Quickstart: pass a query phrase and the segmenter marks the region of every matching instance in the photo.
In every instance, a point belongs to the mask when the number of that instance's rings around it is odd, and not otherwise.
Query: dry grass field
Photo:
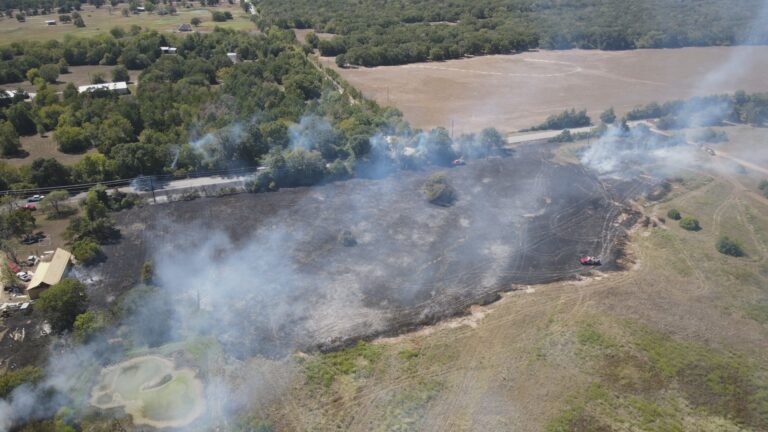
[[[122,4],[114,8],[105,5],[98,9],[89,5],[84,5],[81,14],[87,27],[78,28],[71,24],[58,24],[54,26],[46,26],[45,21],[51,19],[58,19],[58,14],[31,16],[27,17],[26,22],[20,23],[14,18],[3,17],[0,21],[0,40],[2,44],[30,40],[36,40],[40,41],[63,38],[66,34],[77,37],[87,37],[106,32],[115,26],[119,26],[127,29],[134,25],[163,32],[175,32],[179,25],[190,22],[193,17],[199,17],[203,23],[196,31],[212,31],[215,26],[244,30],[250,30],[257,31],[255,25],[249,20],[249,16],[237,4],[233,5],[225,4],[214,8],[203,8],[196,5],[189,8],[178,7],[178,14],[162,16],[148,13],[132,14],[127,17],[122,16],[121,9],[127,5]],[[211,19],[212,10],[230,11],[235,19],[226,22],[214,23]]]
[[[42,158],[54,158],[65,165],[71,165],[80,161],[87,153],[77,154],[68,154],[60,152],[57,147],[57,144],[53,138],[53,134],[49,132],[44,136],[36,135],[21,137],[20,140],[23,152],[19,157],[5,158],[0,158],[0,160],[14,166],[30,165],[35,159]],[[94,148],[87,152],[96,152]]]
[[[346,69],[339,70],[331,58],[322,58],[323,62],[337,69],[343,77],[367,96],[382,104],[397,106],[414,126],[422,128],[441,126],[449,128],[454,124],[455,133],[475,131],[487,127],[495,127],[507,132],[536,125],[550,115],[572,107],[587,108],[594,121],[600,112],[613,105],[619,116],[639,104],[738,90],[753,91],[768,91],[768,83],[763,76],[768,67],[768,47],[714,47],[707,48],[619,51],[613,52],[580,50],[528,52],[517,55],[486,56],[466,59],[386,67]],[[740,66],[733,71],[726,65],[729,60]]]

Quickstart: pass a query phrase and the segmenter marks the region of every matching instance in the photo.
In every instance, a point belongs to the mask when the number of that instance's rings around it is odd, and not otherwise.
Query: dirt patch
[[[529,52],[517,55],[486,56],[467,59],[375,68],[338,69],[332,58],[322,58],[325,64],[338,70],[343,77],[367,96],[382,104],[397,106],[414,127],[429,128],[440,126],[454,129],[455,133],[476,131],[486,127],[496,127],[506,132],[536,125],[550,115],[572,107],[587,108],[592,119],[597,121],[599,113],[612,105],[621,116],[637,104],[740,90],[751,91],[768,91],[768,84],[763,78],[763,71],[768,68],[768,47],[712,47],[707,48],[619,51],[614,52],[577,50]],[[740,52],[755,63],[730,71],[731,79],[709,88],[697,88],[697,82],[730,57]]]

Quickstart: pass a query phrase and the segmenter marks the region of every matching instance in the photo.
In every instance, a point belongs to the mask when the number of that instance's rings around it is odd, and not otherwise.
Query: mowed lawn
[[[179,25],[190,22],[192,18],[197,17],[201,19],[202,23],[196,30],[202,32],[212,31],[216,26],[241,30],[250,30],[257,31],[256,27],[249,19],[249,15],[238,6],[227,4],[212,8],[206,8],[195,6],[188,8],[179,7],[176,14],[163,16],[148,13],[132,14],[127,17],[122,16],[121,11],[128,4],[121,4],[111,9],[107,4],[98,9],[92,6],[84,5],[81,14],[86,25],[84,28],[78,28],[71,24],[63,24],[58,21],[58,13],[46,15],[28,16],[26,22],[20,23],[14,18],[4,17],[0,19],[0,44],[6,44],[23,41],[32,40],[42,41],[54,39],[60,39],[67,35],[79,37],[87,37],[106,32],[116,26],[122,27],[126,30],[134,25],[163,32],[175,32]],[[213,10],[231,12],[235,19],[224,22],[213,22],[210,15]],[[46,26],[45,20],[57,19],[57,26]]]

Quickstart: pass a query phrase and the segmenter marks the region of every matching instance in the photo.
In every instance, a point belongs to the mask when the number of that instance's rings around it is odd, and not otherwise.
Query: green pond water
[[[205,411],[205,404],[202,382],[196,378],[195,373],[192,369],[177,369],[172,361],[158,356],[145,356],[131,359],[119,364],[105,368],[102,372],[100,381],[92,391],[91,404],[102,409],[115,408],[122,408],[133,417],[133,422],[138,425],[149,425],[160,428],[165,427],[179,427],[191,423]]]

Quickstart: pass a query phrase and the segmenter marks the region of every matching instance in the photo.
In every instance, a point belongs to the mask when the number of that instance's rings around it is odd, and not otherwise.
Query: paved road
[[[515,144],[533,141],[553,138],[561,134],[565,129],[561,130],[557,130],[533,132],[519,133],[514,134],[507,137],[507,144]],[[591,130],[595,127],[591,126],[567,129],[573,134],[592,131]]]

